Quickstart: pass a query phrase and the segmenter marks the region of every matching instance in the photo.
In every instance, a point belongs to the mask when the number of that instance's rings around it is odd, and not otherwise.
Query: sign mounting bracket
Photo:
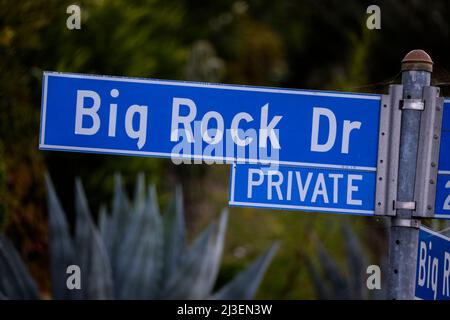
[[[397,195],[398,169],[399,163],[400,136],[401,126],[401,113],[400,102],[402,98],[403,89],[403,85],[391,85],[389,88],[389,94],[382,96],[380,112],[379,137],[378,148],[376,188],[375,209],[375,215],[392,216],[396,216],[396,210],[394,205]]]
[[[433,217],[435,210],[436,187],[437,181],[439,153],[441,134],[444,98],[439,97],[439,88],[431,86],[426,86],[423,90],[423,98],[425,107],[421,117],[419,142],[414,194],[414,198],[416,201],[416,210],[411,214],[415,217]]]

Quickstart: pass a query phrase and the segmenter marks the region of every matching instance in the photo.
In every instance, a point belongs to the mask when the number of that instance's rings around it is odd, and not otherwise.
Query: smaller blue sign
[[[439,159],[438,173],[436,189],[435,214],[434,218],[450,218],[450,100],[445,100],[444,105],[441,135]]]
[[[450,173],[439,173],[438,176],[437,181],[435,213],[435,218],[450,218]]]
[[[233,164],[231,173],[229,205],[236,206],[294,210],[335,213],[343,213],[361,215],[374,215],[376,172],[372,171],[366,171],[289,166],[263,166],[252,164]]]
[[[417,299],[430,300],[450,300],[450,238],[426,228],[420,227],[417,259],[416,280],[415,296]]]
[[[438,164],[439,171],[446,171],[450,172],[450,100],[445,100],[444,102],[443,115],[441,133],[440,147],[439,162],[439,166]]]

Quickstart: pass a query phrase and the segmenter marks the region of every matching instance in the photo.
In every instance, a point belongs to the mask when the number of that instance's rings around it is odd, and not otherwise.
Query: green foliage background
[[[184,186],[190,234],[195,234],[227,204],[228,170],[227,166],[172,165],[170,160],[38,151],[38,142],[42,74],[43,70],[98,74],[290,87],[298,88],[376,92],[386,92],[388,84],[398,80],[401,59],[410,49],[421,48],[429,52],[435,61],[434,80],[440,84],[445,95],[450,78],[448,53],[450,49],[450,2],[442,0],[430,2],[418,1],[270,1],[266,0],[236,1],[96,0],[75,2],[81,7],[82,30],[67,30],[66,25],[66,9],[73,1],[55,0],[0,0],[0,228],[5,230],[20,250],[43,291],[48,291],[47,225],[43,172],[49,171],[69,216],[73,218],[73,184],[75,176],[82,176],[94,213],[112,194],[114,172],[121,171],[130,191],[137,172],[142,170],[157,185],[162,203],[166,202],[177,181]],[[381,223],[375,219],[233,208],[231,212],[221,282],[230,279],[236,271],[255,257],[275,239],[282,239],[282,247],[271,266],[259,292],[259,298],[314,298],[315,294],[310,278],[302,263],[301,252],[315,256],[310,236],[316,233],[339,262],[343,264],[344,254],[338,226],[340,222],[351,224],[361,237],[374,263],[386,252]],[[379,4],[382,16],[382,30],[369,30],[365,27],[366,9],[369,4]]]

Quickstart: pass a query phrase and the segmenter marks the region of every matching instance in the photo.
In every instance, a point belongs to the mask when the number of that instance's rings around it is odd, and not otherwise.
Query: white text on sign
[[[200,123],[201,142],[211,145],[222,143],[224,138],[224,132],[228,129],[233,143],[240,147],[245,147],[255,142],[259,148],[267,148],[269,141],[272,148],[277,150],[281,149],[277,126],[283,117],[278,114],[269,119],[269,102],[262,106],[260,110],[260,119],[257,143],[253,135],[239,128],[241,122],[249,123],[255,120],[248,112],[239,112],[232,118],[229,128],[225,129],[224,119],[218,111],[208,111],[201,119],[197,119],[197,106],[193,100],[186,98],[174,97],[172,103],[172,112],[170,142],[179,142],[182,137],[186,137],[188,143],[196,143],[194,132],[194,123]],[[100,94],[91,90],[77,90],[75,128],[74,133],[78,135],[95,135],[99,132],[101,125],[101,119],[99,113],[102,103]],[[310,151],[315,152],[328,152],[335,146],[338,127],[336,116],[330,108],[313,107],[311,140]],[[133,104],[128,106],[120,106],[126,108],[124,123],[125,133],[130,139],[137,139],[137,148],[141,150],[147,141],[148,105]],[[361,121],[344,120],[342,124],[342,139],[339,152],[343,154],[349,154],[350,138],[352,131],[361,129]],[[108,137],[116,137],[118,103],[109,103],[108,124]],[[120,93],[118,89],[111,89],[109,98],[118,98]],[[327,137],[324,141],[318,141],[321,134]],[[320,132],[327,129],[328,134]],[[211,121],[216,126],[210,126]],[[244,131],[243,135],[238,134]]]
[[[229,204],[235,206],[246,206],[307,211],[318,211],[372,215],[374,211],[374,193],[368,191],[373,190],[375,183],[375,172],[348,170],[331,170],[327,168],[320,168],[285,166],[274,167],[246,164],[233,165],[231,173],[230,196]]]

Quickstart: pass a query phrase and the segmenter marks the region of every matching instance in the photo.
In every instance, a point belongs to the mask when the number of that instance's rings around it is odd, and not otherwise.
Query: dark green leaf
[[[319,260],[323,270],[324,278],[328,281],[332,288],[334,293],[333,298],[338,299],[349,299],[350,295],[350,290],[347,282],[333,259],[317,237],[313,237],[312,240],[314,241]]]
[[[192,246],[177,272],[173,274],[169,280],[166,288],[164,297],[172,299],[203,299],[208,297],[211,293],[218,271],[224,243],[228,214],[227,210],[223,210],[219,225],[212,224],[198,237]]]
[[[83,298],[88,299],[113,299],[113,294],[112,273],[108,256],[104,244],[98,231],[92,220],[83,188],[80,180],[77,179],[76,184],[76,241],[77,263],[81,270],[81,279]]]
[[[4,236],[0,235],[0,291],[4,292],[5,296],[11,299],[39,299],[39,294],[35,283],[29,274],[18,253],[13,246]]]
[[[164,273],[163,278],[168,279],[172,273],[176,271],[179,266],[183,256],[185,248],[185,228],[183,210],[183,201],[182,190],[180,186],[177,186],[174,195],[167,211],[163,216],[164,234]]]
[[[75,256],[74,246],[64,212],[55,191],[52,183],[50,177],[46,175],[47,194],[49,229],[49,240],[52,292],[54,299],[67,299],[79,297],[79,292],[76,290],[68,290],[66,283],[67,276],[66,271],[68,266],[74,264]]]
[[[355,233],[348,223],[344,222],[342,228],[343,233],[346,247],[347,255],[347,262],[349,270],[348,274],[349,276],[349,284],[351,291],[351,299],[361,299],[366,298],[365,293],[367,293],[364,283],[365,283],[366,269],[368,265],[368,259],[363,249],[360,244],[360,241]]]
[[[163,231],[161,218],[157,210],[157,204],[153,203],[156,199],[156,194],[154,188],[150,188],[147,201],[143,201],[145,205],[139,213],[135,212],[132,216],[130,221],[129,228],[120,252],[121,259],[118,261],[117,270],[118,286],[117,293],[119,297],[130,299],[150,299],[158,297],[161,288],[163,259]]]
[[[321,300],[328,299],[332,298],[330,294],[329,289],[327,285],[323,279],[320,274],[320,272],[314,264],[310,257],[302,252],[302,261],[304,262],[310,276],[311,276],[311,280],[315,290],[317,297],[317,299]]]
[[[279,243],[275,243],[261,256],[248,267],[237,275],[231,282],[227,284],[214,295],[213,298],[223,300],[227,300],[231,299],[236,300],[248,300],[253,298],[267,268],[272,258],[279,247]]]

